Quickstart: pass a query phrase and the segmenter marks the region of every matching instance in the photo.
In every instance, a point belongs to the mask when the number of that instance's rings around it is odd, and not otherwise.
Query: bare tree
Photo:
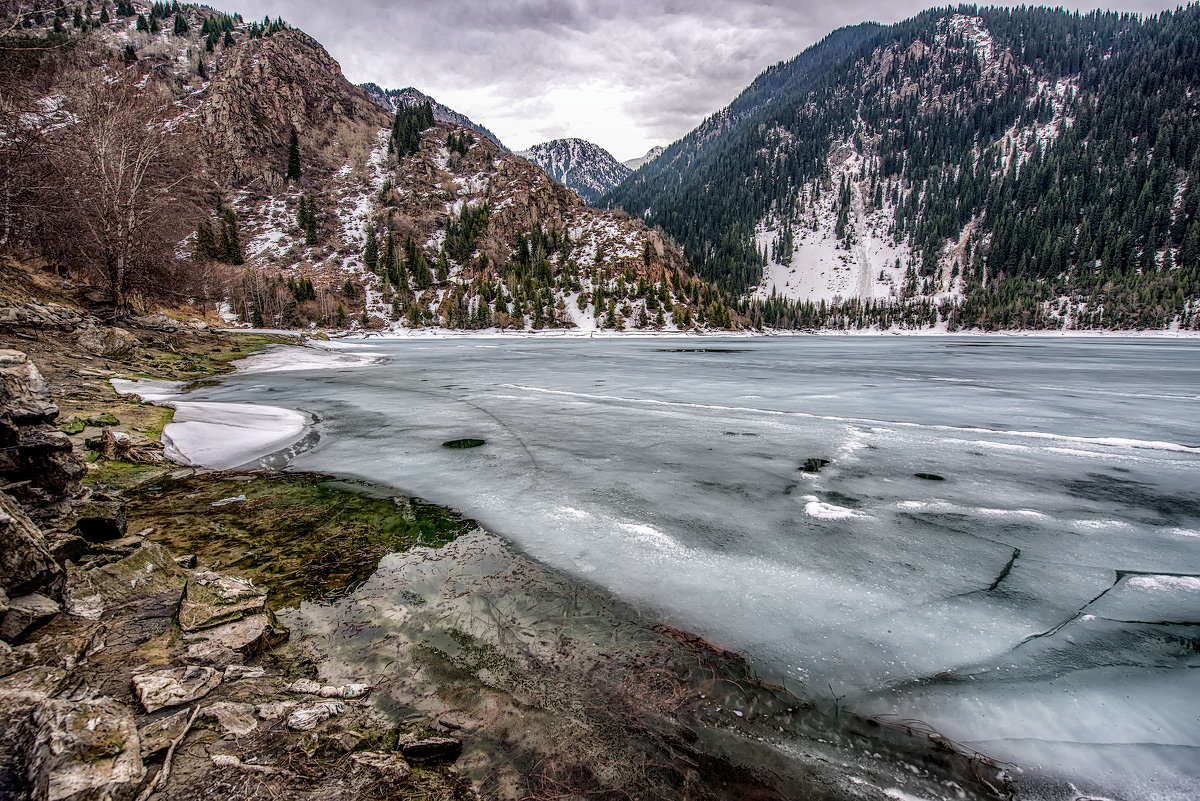
[[[63,101],[63,110],[69,121],[57,131],[55,164],[60,180],[55,237],[60,249],[73,260],[92,269],[108,284],[117,312],[126,310],[131,290],[155,294],[157,280],[172,273],[178,260],[174,249],[186,234],[195,211],[195,167],[188,160],[191,127],[181,123],[181,112],[166,92],[155,89],[153,82],[134,83],[129,70],[108,81],[91,80]]]

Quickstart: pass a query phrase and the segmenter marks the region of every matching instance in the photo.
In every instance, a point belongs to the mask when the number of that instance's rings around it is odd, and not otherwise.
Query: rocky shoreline
[[[0,701],[5,729],[0,748],[0,796],[31,799],[286,798],[896,798],[895,789],[925,798],[1004,797],[1011,793],[1004,767],[911,725],[853,719],[759,679],[741,657],[658,623],[596,591],[551,572],[465,520],[434,536],[416,501],[382,495],[355,516],[337,515],[371,490],[300,478],[283,488],[270,476],[179,472],[154,448],[164,411],[119,399],[100,380],[116,372],[199,379],[248,349],[234,337],[151,319],[158,328],[139,327],[94,337],[130,345],[101,357],[78,348],[81,322],[50,326],[42,306],[0,318],[0,345],[19,345],[50,365],[47,381],[24,352],[1,351],[5,487],[0,497]],[[384,507],[397,509],[409,540],[376,537]],[[345,549],[353,570],[328,570],[333,548]],[[223,498],[231,481],[243,483],[241,497]],[[288,565],[289,552],[305,553],[303,565]],[[337,592],[308,593],[321,580]],[[62,420],[56,399],[73,413]]]

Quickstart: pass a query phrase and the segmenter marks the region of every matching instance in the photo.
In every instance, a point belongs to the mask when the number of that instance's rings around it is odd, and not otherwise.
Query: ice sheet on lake
[[[327,347],[314,345],[305,347],[280,345],[254,354],[238,362],[237,366],[238,372],[253,373],[261,373],[359,368],[381,362],[380,356],[360,352],[361,346],[353,350],[348,350],[339,342],[339,346]]]
[[[359,355],[384,358],[369,369],[235,374],[188,396],[187,401],[272,404],[313,410],[325,421],[322,445],[296,458],[294,466],[375,480],[459,509],[554,567],[573,572],[645,608],[654,616],[751,655],[760,671],[861,711],[923,720],[955,739],[1075,783],[1081,791],[1143,798],[1200,797],[1200,640],[1200,538],[1200,343],[1186,340],[959,338],[884,339],[704,339],[703,346],[680,347],[679,340],[373,340]],[[467,437],[487,440],[476,450],[448,450],[441,443]]]
[[[185,402],[176,401],[174,420],[163,429],[163,439],[167,455],[175,460],[219,470],[243,466],[263,457],[278,452],[300,440],[306,433],[310,418],[303,413],[279,407],[239,403]]]

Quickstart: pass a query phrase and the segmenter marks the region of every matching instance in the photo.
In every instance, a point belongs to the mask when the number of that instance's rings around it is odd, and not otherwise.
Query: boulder
[[[0,638],[10,643],[16,642],[30,632],[52,619],[60,610],[59,604],[46,596],[36,593],[13,598],[10,602],[10,607],[0,622]]]
[[[226,651],[236,654],[243,660],[264,652],[287,640],[289,633],[287,629],[276,621],[270,610],[201,631],[189,633],[185,632],[183,638],[187,645],[189,654],[204,652],[220,653]]]
[[[142,759],[146,759],[169,748],[172,742],[181,735],[187,726],[187,722],[190,716],[190,710],[182,709],[175,712],[153,720],[141,726],[138,731],[140,744],[140,751]]]
[[[180,627],[187,633],[217,626],[266,611],[266,592],[247,581],[206,571],[193,574],[188,581],[179,614]]]
[[[4,589],[0,586],[0,618],[2,618],[4,613],[9,609],[10,604],[10,600]]]
[[[169,551],[157,544],[142,539],[135,546],[131,554],[114,562],[86,570],[69,563],[67,570],[67,579],[63,594],[65,610],[71,615],[92,620],[99,619],[104,611],[135,596],[175,593],[181,595],[187,576],[175,563]]]
[[[3,411],[3,419],[11,425],[20,426],[54,422],[59,409],[52,401],[46,384],[37,367],[19,350],[0,349],[0,407]]]
[[[76,344],[84,351],[103,358],[120,360],[129,357],[140,344],[138,338],[124,329],[117,327],[87,327],[78,331],[76,335]]]
[[[44,700],[35,711],[32,718],[33,738],[27,754],[27,772],[32,798],[54,801],[91,801],[95,799],[128,799],[133,797],[145,774],[140,752],[140,742],[132,710],[112,698],[99,698],[90,701]]]
[[[133,676],[134,689],[147,712],[153,712],[166,707],[188,703],[205,696],[222,682],[222,674],[213,668],[198,666],[190,666],[159,670]]]
[[[10,596],[28,593],[45,587],[61,577],[62,571],[50,552],[42,532],[28,517],[12,497],[0,492],[0,587]]]
[[[356,768],[366,773],[389,788],[396,789],[407,783],[411,772],[410,766],[404,759],[395,754],[388,754],[377,752],[365,751],[351,754],[350,758]]]

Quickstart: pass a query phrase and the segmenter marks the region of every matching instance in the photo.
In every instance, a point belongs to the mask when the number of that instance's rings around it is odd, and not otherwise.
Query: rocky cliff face
[[[199,111],[213,171],[230,184],[239,186],[257,180],[270,190],[282,186],[287,166],[290,132],[293,125],[297,130],[305,169],[324,174],[340,166],[352,155],[373,141],[379,129],[389,124],[389,115],[362,90],[346,81],[338,64],[317,41],[298,30],[288,30],[242,44],[220,65]]]
[[[38,368],[18,351],[0,350],[0,479],[14,496],[45,516],[65,512],[67,500],[78,491],[83,468],[74,455],[69,438],[51,425],[58,415]]]

